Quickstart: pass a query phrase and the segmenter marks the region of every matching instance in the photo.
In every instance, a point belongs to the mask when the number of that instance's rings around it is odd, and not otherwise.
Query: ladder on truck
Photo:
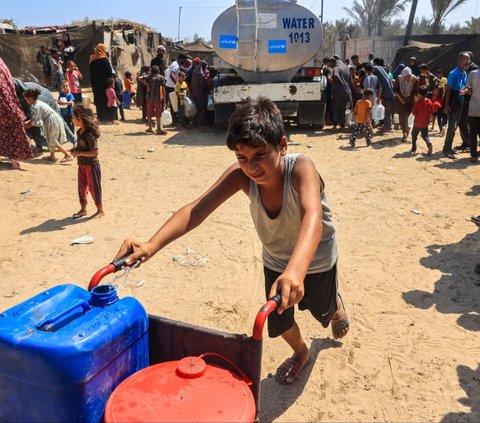
[[[257,0],[250,1],[246,0],[235,0],[237,19],[237,44],[236,67],[240,68],[244,68],[245,61],[252,61],[252,69],[255,73],[257,70],[257,60],[258,38],[258,7]],[[254,4],[252,5],[246,6],[247,1]]]

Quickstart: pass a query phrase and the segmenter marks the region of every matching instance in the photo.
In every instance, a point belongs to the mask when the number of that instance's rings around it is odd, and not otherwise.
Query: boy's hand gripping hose
[[[89,291],[96,287],[104,277],[112,273],[114,273],[120,270],[126,266],[126,260],[129,255],[125,256],[113,261],[108,265],[98,270],[93,276],[90,281],[88,288]],[[129,267],[138,267],[140,263],[140,260],[135,263],[135,264]]]

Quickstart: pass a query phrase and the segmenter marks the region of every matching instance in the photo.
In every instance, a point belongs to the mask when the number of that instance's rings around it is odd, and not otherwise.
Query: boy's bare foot
[[[167,133],[167,132],[163,130],[161,130],[157,131],[157,134],[160,135],[166,135]]]
[[[98,211],[93,215],[92,214],[91,219],[95,219],[103,217],[105,215],[103,211]]]
[[[87,213],[86,209],[82,209],[72,215],[72,218],[77,219],[83,217],[87,215]]]
[[[300,376],[302,371],[312,362],[311,357],[308,348],[304,354],[295,354],[291,357],[285,360],[280,366],[277,370],[275,377],[278,382],[285,385],[291,384],[297,380]]]
[[[348,314],[345,308],[342,298],[339,293],[337,296],[337,311],[330,322],[333,336],[335,340],[336,339],[342,338],[346,336],[349,330],[350,323]]]

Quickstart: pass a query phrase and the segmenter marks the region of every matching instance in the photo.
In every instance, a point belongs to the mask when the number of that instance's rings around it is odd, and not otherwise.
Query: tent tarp
[[[122,31],[112,31],[102,26],[98,27],[93,24],[71,29],[67,31],[74,46],[77,64],[84,78],[81,84],[85,86],[90,84],[89,59],[97,42],[103,42],[110,47],[112,64],[122,80],[124,76],[124,72],[129,70],[134,76],[143,64],[149,65],[155,53],[155,47],[160,43],[161,35],[138,25],[133,31],[126,31],[126,37],[122,36]],[[9,68],[13,76],[25,81],[31,81],[43,84],[44,78],[41,64],[37,62],[37,54],[42,44],[50,48],[54,43],[54,39],[63,37],[61,32],[47,34],[0,34],[0,55]]]
[[[411,56],[416,58],[418,63],[425,63],[433,70],[440,68],[444,70],[445,75],[457,66],[457,58],[459,53],[465,51],[471,51],[476,59],[480,59],[480,35],[467,35],[462,39],[454,43],[441,45],[428,48],[421,48],[414,46],[406,46],[399,49],[398,50],[392,63],[392,70],[400,63],[407,64]]]
[[[54,33],[50,34],[33,35],[27,34],[0,34],[0,55],[9,68],[13,76],[26,81],[31,81],[39,83],[44,83],[43,73],[41,64],[37,62],[37,54],[42,44],[50,48],[53,44],[53,39],[62,37],[62,33]],[[89,57],[93,50],[94,44],[94,36],[92,26],[87,26],[74,29],[68,31],[71,40],[76,49],[75,53],[77,60],[77,64],[84,75],[87,83],[89,82],[88,63]]]

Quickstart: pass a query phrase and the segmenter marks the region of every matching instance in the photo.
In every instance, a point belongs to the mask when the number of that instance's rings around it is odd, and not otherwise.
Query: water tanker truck
[[[234,5],[222,13],[213,24],[211,38],[214,49],[223,65],[219,72],[213,94],[215,109],[215,120],[218,125],[225,125],[237,104],[256,98],[261,95],[267,96],[277,104],[285,118],[294,118],[298,124],[324,126],[325,102],[321,100],[326,81],[322,74],[320,64],[315,67],[315,58],[322,44],[323,33],[320,21],[311,11],[297,4],[295,0],[236,0]]]

